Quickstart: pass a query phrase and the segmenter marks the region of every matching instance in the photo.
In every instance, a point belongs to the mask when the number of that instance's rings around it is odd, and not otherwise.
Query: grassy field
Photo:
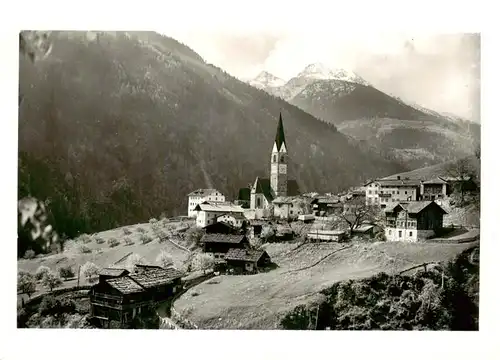
[[[177,300],[174,305],[176,310],[205,329],[277,329],[280,318],[297,305],[318,301],[320,297],[319,291],[340,280],[363,278],[381,272],[394,273],[425,262],[435,262],[448,260],[475,244],[437,244],[386,242],[349,245],[343,244],[269,244],[266,248],[273,260],[279,267],[271,272],[252,275],[232,276],[224,275],[205,282],[191,289]]]
[[[79,267],[89,261],[94,263],[101,268],[110,266],[114,264],[120,267],[125,267],[127,264],[127,255],[134,253],[140,255],[146,264],[156,264],[156,258],[163,249],[172,256],[175,266],[180,267],[188,256],[188,252],[167,241],[160,243],[158,239],[154,236],[151,225],[147,223],[127,226],[98,233],[92,236],[92,241],[85,244],[73,240],[67,241],[64,252],[46,256],[41,256],[30,260],[22,259],[18,260],[18,269],[35,273],[39,266],[46,266],[55,271],[60,267],[70,265],[76,274]],[[144,229],[144,234],[155,239],[147,244],[142,244],[140,238],[143,233],[138,231],[138,227]],[[75,286],[78,280],[75,278],[63,282],[63,287]],[[121,243],[117,246],[111,248],[107,242],[111,238],[115,238]],[[167,225],[173,228],[180,228],[185,226],[186,222],[182,223],[176,223],[172,222]],[[91,251],[91,253],[81,253],[79,247],[83,245],[87,246]],[[87,284],[86,279],[81,273],[80,278],[80,285]],[[124,240],[125,236],[134,242],[130,245],[126,245]],[[38,285],[35,295],[46,290]],[[96,242],[96,238],[101,238],[104,242],[100,244]],[[124,228],[130,231],[130,235],[125,235]],[[26,301],[27,296],[23,295]]]

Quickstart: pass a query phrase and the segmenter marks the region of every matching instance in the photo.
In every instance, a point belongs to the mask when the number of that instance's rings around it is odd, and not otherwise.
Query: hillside
[[[283,243],[268,245],[266,249],[279,268],[268,273],[236,276],[232,275],[220,276],[194,287],[174,302],[175,309],[203,329],[279,329],[281,319],[299,305],[307,305],[321,300],[321,292],[339,281],[365,278],[381,272],[393,274],[425,262],[434,262],[447,261],[476,243],[456,244],[435,244],[388,242],[380,243],[347,245],[326,243],[322,244],[306,244],[297,248],[296,244],[290,244],[286,250]]]
[[[50,35],[52,49],[49,55],[34,64],[20,57],[20,88],[23,98],[19,113],[19,197],[29,195],[48,200],[52,219],[59,233],[71,238],[80,232],[92,232],[144,221],[161,214],[176,215],[186,213],[186,194],[199,187],[216,187],[230,198],[236,195],[238,189],[268,172],[268,162],[278,115],[282,112],[290,157],[289,176],[295,178],[303,191],[335,191],[361,182],[367,177],[383,176],[408,169],[377,154],[372,154],[328,124],[285,102],[236,79],[219,69],[206,63],[194,51],[172,39],[149,32],[55,32]]]
[[[259,86],[274,95],[279,96],[318,118],[335,125],[340,131],[358,141],[362,141],[368,151],[379,153],[386,158],[403,162],[411,168],[426,166],[471,155],[480,140],[480,125],[460,119],[450,117],[414,104],[405,102],[399,98],[387,94],[377,89],[355,73],[341,69],[329,69],[323,64],[311,64],[282,86]]]

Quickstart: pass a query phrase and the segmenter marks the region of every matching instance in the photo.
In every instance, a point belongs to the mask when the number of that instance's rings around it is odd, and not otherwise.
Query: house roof
[[[245,216],[241,213],[226,213],[224,214],[218,215],[217,218],[219,218],[223,216],[229,216],[233,217],[237,220],[246,220]]]
[[[281,112],[280,112],[275,141],[278,151],[281,149],[281,145],[284,144],[286,148],[286,144],[284,131],[282,117]]]
[[[147,271],[137,274],[132,274],[128,276],[145,288],[149,288],[157,286],[164,285],[169,283],[176,278],[180,278],[184,275],[181,272],[172,267],[167,268],[155,267],[148,267]]]
[[[202,237],[201,242],[206,243],[223,243],[238,244],[240,243],[245,239],[245,235],[239,234],[241,235],[223,234],[212,233],[210,234],[206,234]]]
[[[217,222],[204,226],[203,229],[208,230],[209,230],[212,228],[226,227],[227,228],[234,231],[238,230],[238,229],[230,224],[223,222],[217,221]]]
[[[103,268],[99,273],[99,275],[108,276],[112,276],[117,277],[125,275],[126,275],[130,272],[128,270],[119,268]]]
[[[374,228],[375,225],[369,224],[363,224],[358,226],[353,229],[353,232],[362,233],[366,232]]]
[[[129,276],[122,276],[120,277],[114,278],[106,280],[109,285],[123,294],[128,294],[141,292],[145,290],[145,288],[135,281]]]
[[[394,205],[385,209],[385,212],[393,212],[398,206],[407,211],[408,213],[413,214],[417,214],[432,204],[433,204],[439,208],[445,214],[447,213],[443,208],[433,201],[410,201],[406,202],[401,202]]]
[[[268,254],[263,250],[240,249],[234,248],[230,248],[232,249],[229,249],[225,256],[225,260],[242,261],[251,262],[255,262],[259,260],[264,254]]]
[[[292,204],[294,200],[289,197],[280,196],[282,197],[278,197],[272,201],[274,202],[272,203],[281,204]]]
[[[439,177],[435,177],[437,178],[430,179],[423,182],[423,184],[447,184],[447,181]]]
[[[195,208],[196,211],[207,211],[225,213],[233,213],[240,212],[240,213],[244,212],[244,210],[241,206],[228,202],[216,202],[206,201],[197,205]]]
[[[311,203],[316,204],[334,204],[339,202],[340,201],[338,197],[336,196],[328,197],[324,196],[326,197],[318,197],[312,200]]]
[[[202,197],[210,195],[215,192],[218,192],[218,190],[214,189],[198,189],[188,194],[188,196],[202,196]]]
[[[381,179],[376,181],[377,182],[382,186],[396,186],[394,187],[401,186],[418,186],[422,183],[420,179]]]

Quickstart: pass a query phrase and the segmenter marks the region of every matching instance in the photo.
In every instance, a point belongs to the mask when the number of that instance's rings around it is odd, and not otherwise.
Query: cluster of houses
[[[362,186],[339,195],[327,194],[322,196],[314,193],[301,195],[296,181],[288,178],[288,152],[282,118],[280,113],[277,130],[270,157],[270,178],[257,177],[251,186],[241,189],[236,200],[231,202],[217,189],[198,189],[188,195],[188,216],[195,218],[197,226],[203,228],[220,222],[240,228],[244,225],[264,219],[311,222],[318,218],[333,216],[340,214],[354,214],[360,206],[370,206],[381,210],[385,219],[384,225],[386,238],[391,241],[415,241],[433,236],[443,225],[443,217],[446,213],[439,202],[451,194],[455,182],[464,180],[448,177],[438,177],[427,179],[415,179],[398,176],[369,181]],[[312,239],[340,240],[347,234],[339,230],[318,230],[307,236]],[[358,225],[352,232],[373,232],[376,224],[364,223]],[[250,226],[250,237],[255,234],[254,226]]]

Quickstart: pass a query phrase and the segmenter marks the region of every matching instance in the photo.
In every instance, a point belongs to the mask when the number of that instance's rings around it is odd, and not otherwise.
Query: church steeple
[[[287,147],[286,145],[282,117],[280,113],[277,130],[275,140],[271,154],[271,164],[270,179],[271,187],[274,193],[274,196],[287,196],[287,168],[288,160]]]
[[[280,112],[278,125],[276,134],[275,143],[279,152],[281,149],[281,145],[284,144],[286,145],[284,131],[283,125],[281,112]]]

